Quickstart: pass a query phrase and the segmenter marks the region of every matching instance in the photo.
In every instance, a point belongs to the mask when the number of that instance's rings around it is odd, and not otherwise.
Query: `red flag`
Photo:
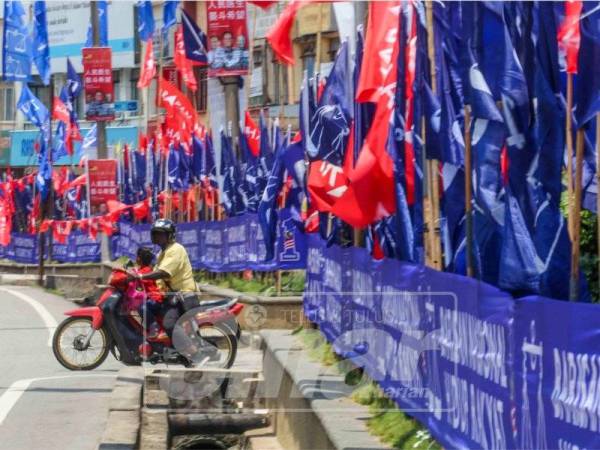
[[[255,157],[258,157],[260,152],[260,139],[261,135],[259,127],[256,124],[251,117],[249,112],[247,110],[245,113],[245,119],[244,134],[246,138],[246,141],[251,152]]]
[[[8,246],[11,240],[12,222],[12,215],[9,209],[8,202],[4,198],[0,198],[0,246]]]
[[[152,80],[156,75],[156,66],[154,58],[152,39],[149,39],[146,44],[146,50],[143,62],[139,79],[137,85],[138,88],[146,88],[150,85]]]
[[[197,82],[194,75],[192,62],[186,58],[184,41],[183,38],[183,25],[179,25],[175,33],[175,48],[174,61],[175,65],[179,71],[186,86],[191,90],[195,92],[197,89]]]
[[[310,195],[311,201],[317,209],[322,212],[330,212],[333,204],[340,198],[347,188],[348,180],[341,167],[332,164],[328,162],[319,160],[311,163],[308,178],[308,188]]]
[[[70,235],[72,229],[72,225],[73,225],[72,221],[66,220],[58,221],[56,219],[53,223],[53,239],[57,242],[61,244],[65,244],[69,235]]]
[[[145,200],[137,203],[133,205],[133,214],[136,219],[140,220],[146,217],[147,216],[150,209],[148,199]]]
[[[367,32],[365,40],[364,51],[356,97],[359,102],[377,102],[378,98],[383,94],[393,97],[395,87],[399,28],[399,16],[402,3],[398,0],[394,1],[375,1],[369,3],[369,11]]]
[[[70,124],[70,115],[68,109],[64,103],[59,97],[55,96],[53,100],[52,118],[63,122],[66,124]]]
[[[168,116],[179,121],[179,130],[183,139],[185,133],[189,133],[189,137],[196,126],[197,120],[197,114],[195,109],[188,98],[177,88],[163,78],[159,82],[159,105],[165,108]]]
[[[580,44],[580,17],[583,5],[582,1],[576,0],[569,0],[565,2],[565,16],[564,21],[560,24],[557,36],[559,48],[565,55],[567,69],[567,73],[577,73],[577,63]]]
[[[114,221],[110,216],[110,214],[107,215],[99,217],[98,222],[99,229],[106,235],[111,237],[115,230],[114,227]]]
[[[248,3],[250,3],[259,7],[262,9],[267,9],[274,5],[278,3],[277,0],[248,0]]]
[[[39,232],[42,233],[46,232],[47,231],[53,226],[54,220],[46,219],[42,221]]]
[[[66,190],[69,190],[74,188],[78,186],[82,186],[86,185],[87,179],[87,178],[86,174],[81,175],[70,182],[69,182],[67,187]]]
[[[122,213],[126,210],[132,206],[120,202],[115,200],[108,200],[106,203],[109,212],[106,216],[106,219],[109,219],[113,221],[116,221]]]
[[[405,99],[406,103],[405,108],[405,124],[404,128],[405,142],[404,148],[405,182],[406,196],[408,205],[414,205],[415,199],[415,175],[414,152],[413,140],[414,102],[414,88],[416,61],[416,46],[417,36],[416,32],[417,22],[416,23],[417,13],[416,9],[411,3],[407,7],[412,8],[411,23],[408,32],[405,59]]]
[[[290,35],[294,22],[297,11],[303,6],[313,0],[292,0],[283,11],[276,22],[268,32],[266,38],[279,61],[284,64],[292,65],[295,63],[293,53],[293,47]]]
[[[140,131],[138,135],[138,146],[140,151],[142,155],[145,155],[146,153],[147,148],[148,144],[148,136]]]

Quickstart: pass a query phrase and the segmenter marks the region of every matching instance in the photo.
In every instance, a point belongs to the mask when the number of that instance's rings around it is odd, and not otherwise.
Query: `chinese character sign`
[[[208,75],[213,76],[245,75],[248,71],[249,52],[248,45],[246,1],[237,1],[209,1],[207,8],[207,18],[209,43],[208,62],[209,66]]]
[[[117,200],[118,196],[116,179],[117,169],[117,161],[112,159],[107,159],[103,160],[89,160],[89,176],[90,198],[90,203],[94,213],[103,214],[107,213],[106,204],[107,200]]]
[[[83,55],[84,79],[86,106],[86,119],[96,121],[108,121],[113,120],[115,116],[114,105],[114,92],[112,74],[112,61],[111,48],[83,48]]]

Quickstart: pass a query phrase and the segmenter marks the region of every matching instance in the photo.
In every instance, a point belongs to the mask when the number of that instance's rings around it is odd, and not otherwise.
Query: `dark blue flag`
[[[578,57],[578,68],[576,88],[574,93],[577,106],[575,112],[576,119],[579,127],[584,125],[596,116],[600,109],[600,11],[596,2],[583,2],[583,6],[581,14],[580,29],[581,39]]]
[[[4,0],[4,17],[2,67],[3,76],[6,81],[25,81],[29,80],[31,72],[31,62],[32,58],[31,49],[31,44],[27,22],[27,17],[26,12],[21,1],[17,0]]]
[[[211,186],[216,187],[217,185],[216,172],[215,159],[215,155],[214,148],[211,135],[207,133],[205,140],[205,145],[202,164],[201,173],[202,178],[205,183],[210,183]]]
[[[82,84],[81,79],[69,59],[67,57],[67,82],[66,86],[68,90],[69,94],[73,98],[77,98],[82,90]]]
[[[170,145],[169,152],[167,161],[168,167],[167,169],[168,173],[168,181],[169,185],[173,191],[179,191],[182,187],[182,182],[180,174],[180,154],[179,150],[174,147],[174,145]]]
[[[99,35],[99,46],[104,47],[108,47],[108,2],[105,0],[99,0],[96,2],[98,11]],[[93,37],[92,26],[89,22],[87,33],[86,47],[92,47],[94,43],[93,42]]]
[[[277,225],[277,199],[283,185],[285,169],[283,159],[284,149],[281,145],[276,151],[274,163],[268,178],[266,187],[263,193],[258,209],[258,217],[266,247],[266,255],[265,260],[268,261],[273,259],[275,255],[275,248]]]
[[[183,36],[186,58],[200,64],[208,64],[207,53],[207,36],[198,26],[190,16],[182,9]]]
[[[46,1],[34,1],[34,13],[33,36],[32,48],[33,60],[37,68],[44,85],[48,85],[50,81],[50,55],[48,39],[48,32],[46,16]]]
[[[306,177],[306,164],[304,156],[305,155],[303,145],[300,141],[290,144],[286,149],[283,158],[283,163],[287,173],[292,178],[292,184],[284,206],[290,209],[293,218],[298,222],[302,222],[301,216],[302,206],[307,196]]]
[[[66,126],[64,122],[60,121],[59,120],[56,130],[52,144],[52,160],[56,161],[62,157],[68,155],[66,144]]]
[[[177,23],[176,14],[177,8],[179,4],[179,0],[165,0],[163,8],[163,31],[166,30]]]
[[[147,41],[153,37],[154,32],[155,28],[155,24],[153,14],[153,9],[152,2],[149,0],[138,1],[137,7],[138,27],[138,32],[139,36],[142,41]]]
[[[191,173],[196,183],[200,182],[202,174],[203,160],[203,155],[205,151],[204,146],[201,139],[194,135],[192,141],[192,152]]]
[[[349,68],[349,56],[348,43],[346,40],[342,45],[335,59],[334,65],[328,77],[320,99],[314,112],[310,118],[310,130],[304,138],[308,141],[306,145],[308,155],[311,160],[323,160],[337,166],[341,166],[350,133],[352,102],[350,91],[351,87],[351,78]]]
[[[244,209],[243,200],[238,189],[239,183],[239,179],[237,163],[234,156],[230,138],[221,130],[221,163],[220,168],[222,183],[221,197],[220,200],[227,214],[231,217],[243,213]]]

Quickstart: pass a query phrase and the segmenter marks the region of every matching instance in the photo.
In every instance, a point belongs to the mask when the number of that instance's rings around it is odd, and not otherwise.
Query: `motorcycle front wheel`
[[[70,370],[90,370],[94,369],[102,364],[108,355],[110,350],[110,344],[108,335],[103,327],[95,331],[88,345],[85,344],[86,339],[92,329],[92,322],[90,318],[82,317],[69,317],[62,322],[55,331],[53,339],[53,352],[56,358],[61,365]]]

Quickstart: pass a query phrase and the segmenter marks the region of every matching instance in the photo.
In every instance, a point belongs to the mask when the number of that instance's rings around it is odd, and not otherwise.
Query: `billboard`
[[[82,72],[81,55],[81,50],[85,45],[87,38],[87,31],[90,20],[90,2],[66,1],[52,1],[47,3],[47,16],[52,73],[66,73],[66,60],[68,56],[78,72]],[[134,13],[135,1],[109,1],[108,10],[108,36],[113,55],[113,68],[134,67],[135,40]]]
[[[84,77],[84,86],[86,109],[86,119],[92,121],[108,121],[113,120],[115,116],[114,101],[114,88],[112,75],[111,58],[111,48],[95,47],[93,48],[84,48],[82,51],[83,55]]]
[[[109,200],[118,200],[118,192],[116,179],[117,169],[117,161],[114,159],[102,159],[100,160],[89,160],[88,164],[90,192],[90,204],[93,209],[98,206],[103,205]]]
[[[249,54],[248,47],[247,14],[246,1],[212,1],[207,4],[207,26],[209,42],[208,62],[209,66],[208,77],[238,75],[246,75],[248,71]]]

